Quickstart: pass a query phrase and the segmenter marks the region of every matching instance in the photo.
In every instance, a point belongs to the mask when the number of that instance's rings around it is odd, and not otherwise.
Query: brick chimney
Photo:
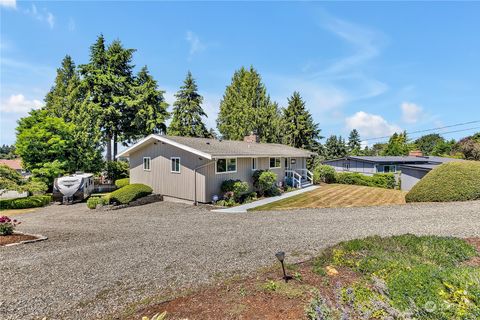
[[[409,156],[419,157],[423,157],[423,154],[421,150],[413,150],[409,152]]]
[[[252,132],[251,131],[250,135],[244,137],[244,142],[251,143],[259,143],[260,141],[260,137]]]

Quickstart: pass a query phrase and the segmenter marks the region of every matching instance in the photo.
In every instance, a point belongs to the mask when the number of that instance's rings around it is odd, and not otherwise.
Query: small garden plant
[[[13,234],[14,231],[15,227],[21,223],[16,220],[17,219],[12,219],[7,216],[0,216],[0,236],[5,236]]]

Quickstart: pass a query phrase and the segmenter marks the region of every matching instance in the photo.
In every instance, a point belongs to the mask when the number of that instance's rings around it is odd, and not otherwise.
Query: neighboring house
[[[0,159],[0,165],[5,165],[10,168],[16,171],[22,175],[23,177],[27,177],[29,174],[29,172],[23,169],[22,166],[21,159]]]
[[[411,155],[409,156],[349,156],[344,158],[324,161],[323,163],[332,166],[338,172],[356,172],[368,175],[372,175],[376,173],[395,173],[399,174],[401,181],[401,189],[406,191],[410,190],[413,186],[431,170],[442,163],[454,161],[463,161],[459,159],[419,155],[415,156]]]
[[[259,143],[256,134],[245,137],[244,141],[234,141],[176,136],[150,135],[120,153],[117,157],[128,157],[130,164],[130,183],[141,183],[151,186],[155,193],[170,197],[205,203],[211,202],[214,196],[221,198],[222,194],[220,188],[223,181],[231,179],[237,179],[248,182],[252,188],[252,176],[255,170],[268,169],[277,174],[278,183],[282,183],[286,180],[293,183],[295,187],[302,187],[312,183],[312,174],[306,168],[307,159],[315,153],[280,144]]]

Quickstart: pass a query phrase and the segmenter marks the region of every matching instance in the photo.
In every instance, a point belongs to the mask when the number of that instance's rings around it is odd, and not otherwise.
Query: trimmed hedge
[[[320,182],[329,183],[334,183],[336,174],[335,170],[332,166],[326,165],[319,165],[314,168],[313,173],[313,181],[315,184],[319,184]]]
[[[0,210],[13,209],[20,209],[33,208],[45,206],[50,203],[52,199],[51,195],[36,195],[38,196],[33,196],[22,198],[8,199],[0,200]]]
[[[460,162],[452,162],[443,164],[432,170],[415,185],[406,196],[406,202],[438,202],[457,201],[480,200],[480,162],[474,161],[462,161]]]
[[[130,184],[130,182],[129,178],[122,178],[124,179],[119,179],[115,181],[115,185],[119,188],[121,188]]]
[[[360,173],[346,172],[340,172],[335,175],[335,182],[342,184],[359,185],[364,186],[377,187],[389,189],[394,189],[396,186],[396,180],[394,174],[390,173],[377,173],[371,176],[364,175]]]
[[[142,184],[131,184],[110,193],[110,201],[116,204],[127,204],[135,200],[148,195],[152,193],[152,188],[146,185]]]

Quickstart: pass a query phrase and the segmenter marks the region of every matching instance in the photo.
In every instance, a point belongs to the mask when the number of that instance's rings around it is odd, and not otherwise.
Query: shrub
[[[37,194],[46,192],[48,190],[48,186],[42,181],[34,180],[32,180],[21,186],[20,185],[18,189],[21,191],[25,191],[29,193],[30,194]]]
[[[459,162],[452,162],[443,164],[432,170],[415,185],[406,196],[406,202],[432,202],[461,201],[476,200],[480,199],[480,162],[470,161],[463,161]]]
[[[129,177],[129,163],[125,161],[110,161],[106,163],[105,170],[105,175],[109,180],[114,181],[120,179]]]
[[[0,216],[0,236],[12,235],[15,228],[18,224],[21,224],[15,219],[11,219],[7,216]]]
[[[260,189],[259,184],[259,180],[260,176],[263,172],[267,172],[269,170],[255,170],[252,176],[253,182],[253,187],[258,190]]]
[[[3,178],[11,181],[15,183],[16,184],[20,183],[22,176],[15,170],[7,166],[2,164],[1,166],[0,164],[0,178]]]
[[[117,204],[127,204],[135,200],[148,195],[152,193],[152,188],[146,185],[142,184],[131,184],[114,191],[110,195],[110,201]]]
[[[108,204],[108,200],[104,197],[90,197],[87,201],[87,207],[90,209],[96,209],[97,207],[97,205],[104,205]]]
[[[242,180],[234,179],[230,179],[228,180],[224,180],[221,185],[221,191],[224,193],[229,192],[233,192],[234,190],[234,185],[236,182],[240,182]]]
[[[115,181],[115,185],[119,188],[121,188],[125,186],[130,184],[130,182],[129,178],[121,178],[123,179],[119,179]]]
[[[340,184],[345,184],[365,186],[385,188],[390,189],[394,189],[397,183],[396,182],[395,175],[392,173],[378,173],[371,176],[364,175],[359,173],[349,172],[340,172],[336,174],[336,182]]]
[[[0,200],[0,210],[13,209],[22,209],[40,207],[47,205],[51,202],[51,195],[36,195],[38,196],[33,196],[22,198]]]
[[[316,185],[317,184],[321,182],[328,183],[334,183],[335,181],[335,177],[336,173],[333,167],[332,167],[328,165],[319,165],[317,166],[316,166],[313,172],[313,181]]]
[[[277,195],[279,194],[279,190],[277,186],[276,187],[277,175],[273,172],[269,171],[265,171],[260,174],[260,175],[258,179],[258,187],[260,194],[267,196],[272,196]]]

